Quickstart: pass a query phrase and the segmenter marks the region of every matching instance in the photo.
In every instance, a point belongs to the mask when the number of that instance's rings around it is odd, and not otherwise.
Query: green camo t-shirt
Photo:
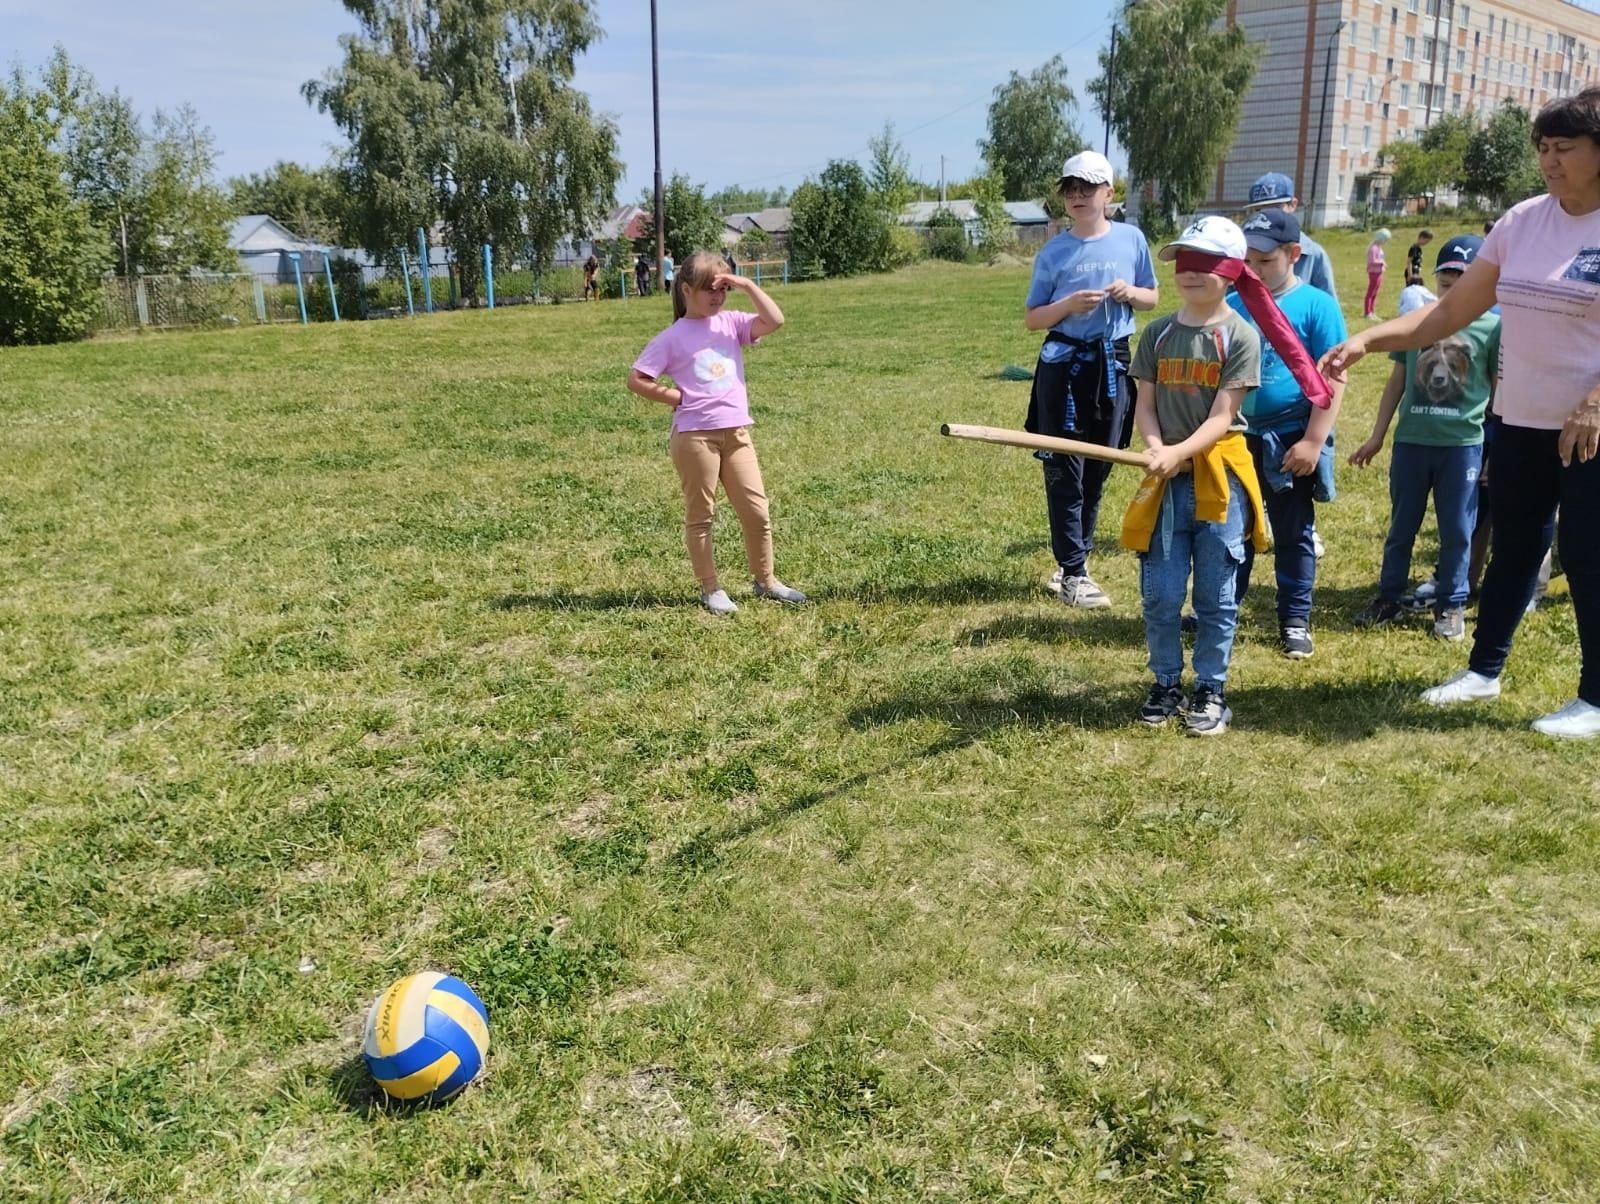
[[[1256,329],[1231,309],[1220,321],[1199,328],[1178,323],[1175,315],[1155,320],[1144,330],[1130,368],[1133,378],[1153,384],[1156,412],[1163,441],[1170,446],[1186,439],[1208,418],[1218,391],[1223,388],[1255,388],[1260,382],[1260,341]],[[1232,429],[1246,429],[1241,417]]]
[[[1398,410],[1394,441],[1431,446],[1470,446],[1482,443],[1484,419],[1493,381],[1498,370],[1501,324],[1498,314],[1486,313],[1456,334],[1422,350],[1391,354],[1390,359],[1405,366],[1405,391]]]

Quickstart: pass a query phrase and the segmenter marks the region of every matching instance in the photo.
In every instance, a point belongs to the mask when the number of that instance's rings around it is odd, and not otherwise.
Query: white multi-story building
[[[1349,221],[1351,206],[1385,194],[1388,179],[1379,162],[1381,148],[1390,142],[1414,137],[1441,113],[1487,112],[1508,99],[1535,113],[1546,102],[1600,80],[1600,0],[1585,5],[1562,0],[1232,0],[1225,19],[1265,46],[1232,149],[1218,170],[1205,210],[1223,212],[1243,207],[1251,181],[1268,170],[1292,177],[1313,227]]]

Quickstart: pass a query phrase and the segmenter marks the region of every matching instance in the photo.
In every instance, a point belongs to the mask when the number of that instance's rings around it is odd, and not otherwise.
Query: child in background
[[[634,394],[672,406],[671,458],[680,478],[686,502],[686,545],[699,584],[701,604],[715,615],[732,615],[738,608],[718,582],[711,537],[715,493],[719,479],[740,520],[755,596],[792,604],[805,603],[806,595],[780,582],[774,574],[768,503],[752,439],[742,349],[784,326],[784,316],[775,302],[753,281],[723,272],[723,259],[709,251],[695,251],[677,271],[673,290],[674,323],[650,341],[631,369],[626,385]],[[756,306],[756,314],[723,310],[729,288],[745,292]],[[660,383],[663,375],[671,377],[676,388]]]
[[[1044,331],[1024,428],[1034,433],[1072,438],[1118,448],[1127,446],[1131,436],[1131,383],[1126,372],[1135,311],[1153,309],[1158,297],[1153,261],[1144,235],[1136,226],[1109,221],[1113,179],[1112,164],[1097,152],[1085,151],[1064,162],[1058,192],[1073,225],[1039,250],[1025,304],[1025,324],[1029,330]],[[1050,452],[1040,452],[1055,569],[1046,587],[1070,607],[1102,610],[1112,603],[1087,570],[1108,463]]]
[[[1242,413],[1248,424],[1247,438],[1272,529],[1280,647],[1288,659],[1308,659],[1315,653],[1310,626],[1317,561],[1314,536],[1317,503],[1334,500],[1333,432],[1344,384],[1333,385],[1325,405],[1312,405],[1287,364],[1269,343],[1261,350],[1260,385],[1245,397]],[[1259,277],[1312,362],[1346,339],[1345,324],[1338,303],[1327,294],[1302,282],[1296,274],[1301,232],[1297,218],[1281,210],[1265,210],[1243,224],[1248,265]],[[1235,600],[1241,603],[1247,590],[1253,559],[1247,552]],[[1247,317],[1243,293],[1229,296],[1230,307]]]
[[[1434,636],[1453,642],[1465,638],[1464,611],[1469,592],[1468,570],[1472,536],[1476,520],[1485,420],[1492,398],[1498,369],[1501,318],[1492,311],[1481,315],[1456,335],[1422,351],[1392,353],[1393,366],[1370,438],[1348,457],[1351,464],[1365,468],[1382,448],[1391,420],[1399,413],[1390,468],[1391,524],[1385,544],[1378,596],[1354,618],[1358,628],[1390,625],[1406,613],[1401,600],[1409,582],[1413,544],[1424,517],[1431,492],[1439,528],[1440,552],[1434,596]],[[1464,233],[1445,242],[1434,269],[1440,293],[1447,293],[1471,264],[1484,240]]]
[[[1423,249],[1431,243],[1433,236],[1430,230],[1424,229],[1419,232],[1416,242],[1408,249],[1406,270],[1404,280],[1405,285],[1424,284],[1423,263]]]
[[[1375,308],[1386,267],[1386,261],[1383,246],[1391,237],[1391,232],[1386,229],[1379,229],[1375,234],[1368,247],[1366,264],[1369,283],[1364,301],[1363,318],[1371,320],[1376,317]]]
[[[1227,305],[1228,278],[1218,273],[1243,262],[1245,239],[1236,224],[1219,217],[1202,217],[1160,252],[1162,261],[1176,260],[1175,282],[1182,301],[1176,314],[1152,322],[1143,332],[1131,369],[1139,384],[1134,419],[1150,453],[1150,467],[1124,519],[1122,545],[1140,553],[1141,583],[1149,665],[1156,678],[1138,715],[1142,722],[1156,727],[1182,713],[1188,735],[1209,736],[1225,733],[1233,717],[1223,697],[1237,620],[1236,583],[1247,530],[1265,551],[1264,520],[1258,486],[1239,415],[1245,392],[1259,382],[1260,342],[1255,330]],[[1186,702],[1181,683],[1183,662],[1179,619],[1193,570],[1193,601],[1198,623],[1194,652],[1195,690]]]
[[[1412,284],[1403,288],[1399,296],[1398,315],[1402,317],[1438,300],[1437,295],[1423,284]]]

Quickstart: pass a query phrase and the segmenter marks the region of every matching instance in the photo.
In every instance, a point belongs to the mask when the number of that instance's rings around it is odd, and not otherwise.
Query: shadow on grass
[[[862,788],[875,778],[958,749],[972,741],[964,737],[937,741],[912,755],[901,758],[883,767],[862,772],[828,785],[806,789],[787,800],[723,827],[706,826],[686,839],[664,860],[668,870],[679,876],[692,876],[717,864],[725,848],[811,810],[819,805]]]
[[[947,605],[1037,599],[1042,593],[1037,583],[984,575],[968,575],[931,582],[913,582],[891,583],[874,581],[864,582],[842,589],[818,594],[819,600],[844,599],[867,604],[889,602],[907,604]]]
[[[999,616],[990,622],[964,630],[958,637],[958,643],[970,647],[980,647],[1009,640],[1024,640],[1045,644],[1114,645],[1144,648],[1145,636],[1143,621],[1139,617],[1098,613],[1072,612],[1058,605],[1056,613]]]
[[[694,600],[688,593],[669,595],[648,591],[603,591],[587,594],[563,590],[542,594],[507,594],[495,599],[491,604],[493,609],[503,611],[530,609],[561,611],[597,611],[689,606]]]
[[[380,1115],[404,1117],[448,1107],[472,1090],[472,1085],[442,1103],[434,1104],[422,1101],[410,1102],[391,1099],[374,1081],[362,1057],[356,1054],[343,1062],[330,1073],[328,1081],[333,1094],[343,1108],[365,1119]]]
[[[1309,682],[1299,685],[1241,686],[1227,692],[1240,729],[1300,736],[1320,742],[1354,742],[1369,739],[1385,731],[1439,732],[1486,731],[1506,732],[1523,730],[1526,724],[1489,705],[1467,704],[1444,709],[1420,702],[1421,691],[1444,680],[1441,674],[1422,678],[1396,678],[1383,681]]]
[[[943,697],[930,697],[927,692],[892,698],[852,711],[845,720],[855,730],[865,730],[918,719],[937,719],[951,728],[954,734],[934,747],[940,752],[956,750],[981,740],[1000,729],[1016,726],[1068,725],[1091,729],[1125,727],[1130,724],[1143,696],[1087,684],[1079,690],[1060,691],[1029,687],[1012,693],[962,691]]]

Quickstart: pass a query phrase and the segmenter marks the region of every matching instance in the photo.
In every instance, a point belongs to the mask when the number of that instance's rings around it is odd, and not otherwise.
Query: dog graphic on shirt
[[[1415,372],[1415,385],[1426,400],[1430,408],[1447,408],[1459,410],[1465,398],[1465,392],[1472,368],[1472,350],[1470,344],[1460,337],[1452,336],[1420,351],[1417,358]]]

